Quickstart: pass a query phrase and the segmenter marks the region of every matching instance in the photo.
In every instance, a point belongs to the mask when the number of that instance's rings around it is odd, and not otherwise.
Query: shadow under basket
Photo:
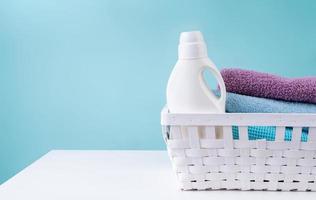
[[[289,114],[273,113],[235,113],[213,114],[177,114],[169,113],[167,108],[163,108],[161,115],[161,122],[163,130],[163,135],[172,164],[173,168],[176,173],[181,189],[186,190],[217,190],[221,189],[232,190],[258,190],[281,191],[316,191],[316,114],[299,114],[293,113]]]

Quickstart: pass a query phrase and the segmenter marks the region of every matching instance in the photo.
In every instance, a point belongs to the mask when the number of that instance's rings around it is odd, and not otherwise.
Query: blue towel
[[[226,112],[233,113],[316,113],[316,105],[314,104],[302,103],[282,101],[270,99],[249,96],[232,93],[227,93],[226,108]],[[275,141],[276,126],[248,126],[248,138],[251,140],[261,139],[265,139],[269,141]],[[284,141],[290,141],[292,137],[292,127],[286,127],[284,135]],[[303,128],[302,131],[301,141],[307,142],[308,132],[308,128]],[[239,139],[239,132],[237,126],[233,126],[233,139]],[[218,90],[214,94],[219,95]]]
[[[262,98],[232,93],[227,93],[226,106],[226,111],[230,113],[316,113],[316,104],[293,102]]]

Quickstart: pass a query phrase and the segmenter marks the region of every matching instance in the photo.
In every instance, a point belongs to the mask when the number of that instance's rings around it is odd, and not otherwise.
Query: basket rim
[[[279,126],[302,127],[316,127],[316,113],[252,113],[221,113],[207,114],[203,113],[199,114],[170,113],[166,105],[161,112],[161,125],[197,126],[229,126],[233,125],[240,126]]]

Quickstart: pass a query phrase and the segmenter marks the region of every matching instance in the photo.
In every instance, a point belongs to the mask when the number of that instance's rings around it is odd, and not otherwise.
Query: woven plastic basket
[[[286,114],[242,113],[208,114],[174,114],[168,113],[168,109],[164,108],[161,114],[161,123],[163,127],[163,134],[171,161],[178,178],[180,186],[183,190],[216,190],[220,189],[237,190],[264,190],[297,191],[316,191],[316,114]],[[255,140],[250,140],[248,134],[248,126],[275,126],[275,138],[272,140],[261,139]],[[290,140],[285,140],[285,131],[288,126],[292,128],[291,136]],[[303,128],[308,131],[307,138],[305,141],[301,141]],[[238,127],[238,139],[233,139],[233,127]]]

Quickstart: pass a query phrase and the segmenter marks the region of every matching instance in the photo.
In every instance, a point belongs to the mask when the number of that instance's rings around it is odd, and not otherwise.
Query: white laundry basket
[[[168,113],[168,109],[164,108],[161,114],[161,123],[163,127],[163,133],[171,161],[178,178],[180,186],[183,190],[215,190],[219,189],[250,190],[316,191],[316,114],[289,114],[239,113],[211,114],[176,114]],[[275,141],[257,140],[248,140],[248,126],[276,126]],[[292,136],[291,141],[285,141],[284,138],[286,127],[293,127]],[[302,127],[308,127],[308,136],[307,141],[301,142]],[[239,139],[234,141],[231,126],[237,126],[239,131]]]

